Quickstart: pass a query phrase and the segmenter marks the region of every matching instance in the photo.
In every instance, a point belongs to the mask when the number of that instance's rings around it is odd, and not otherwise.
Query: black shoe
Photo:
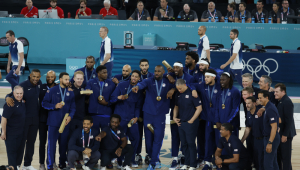
[[[143,161],[142,156],[139,154],[137,154],[135,158],[136,163],[139,165],[141,165]]]
[[[113,169],[113,165],[111,163],[105,167],[108,169]]]
[[[183,155],[180,159],[180,165],[183,165],[181,166],[185,165],[185,157]]]
[[[63,165],[59,164],[59,169],[64,170],[62,169],[66,169],[66,164]]]
[[[149,165],[150,163],[151,158],[150,157],[149,155],[146,155],[145,160],[145,164]]]

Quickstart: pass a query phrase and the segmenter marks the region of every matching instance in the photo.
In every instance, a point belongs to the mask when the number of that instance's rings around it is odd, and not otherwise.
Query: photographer
[[[79,19],[79,16],[90,16],[92,14],[92,10],[90,8],[86,7],[87,3],[86,0],[80,0],[80,7],[81,8],[77,9],[75,19]]]

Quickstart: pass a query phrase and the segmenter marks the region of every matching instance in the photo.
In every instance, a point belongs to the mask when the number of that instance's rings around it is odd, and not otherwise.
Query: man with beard
[[[172,141],[171,147],[172,145],[171,150],[173,159],[170,169],[176,169],[178,166],[178,155],[180,142],[178,126],[174,121],[173,125],[172,123],[170,124],[171,132],[171,143]],[[195,82],[192,76],[187,73],[184,73],[183,70],[183,66],[181,62],[175,62],[173,66],[173,70],[174,72],[173,76],[171,75],[168,76],[172,76],[176,81],[179,79],[183,79],[188,85]],[[170,119],[172,122],[173,118],[173,112],[175,105],[175,94],[176,96],[175,92],[171,99],[170,106],[171,111],[170,114]],[[182,156],[181,158],[183,158]]]
[[[39,100],[40,104],[39,117],[39,138],[40,142],[39,147],[39,156],[40,170],[46,170],[45,165],[45,154],[47,139],[48,125],[47,127],[48,110],[44,109],[42,106],[42,102],[47,91],[49,89],[57,85],[55,82],[56,77],[56,73],[53,71],[51,70],[47,72],[46,79],[46,83],[42,84],[40,90]],[[55,169],[57,169],[57,167],[55,163],[53,163],[54,170]]]
[[[253,153],[248,155],[253,159],[254,163],[256,169],[259,170],[263,170],[264,147],[264,143],[263,138],[264,138],[263,133],[263,117],[258,117],[257,112],[261,107],[261,105],[256,106],[256,101],[257,99],[253,96],[251,95],[248,97],[246,99],[244,94],[243,97],[246,103],[247,108],[247,112],[246,114],[248,119],[246,123],[246,128],[244,132],[244,134],[241,140],[242,144],[244,141],[249,139],[249,136],[253,136],[251,139],[253,143],[250,149],[247,141],[247,147],[248,153]],[[251,88],[247,86],[244,90],[248,88]]]
[[[130,92],[132,91],[132,87],[136,86],[141,76],[140,71],[136,70],[135,69],[132,73],[130,81],[125,81],[118,84],[118,85],[114,91],[111,96],[111,103],[115,103],[115,107],[114,114],[120,115],[122,120],[121,119],[120,125],[131,142],[131,144],[133,147],[133,155],[131,161],[132,165],[131,166],[135,168],[139,166],[138,165],[135,160],[135,156],[138,146],[140,137],[139,136],[139,131],[137,122],[140,114],[141,108],[143,104],[141,98],[143,97],[142,94],[142,90],[137,93]],[[118,164],[121,168],[122,161],[119,157],[118,162]]]
[[[48,110],[48,117],[47,121],[48,129],[48,138],[47,161],[47,169],[53,169],[53,164],[55,161],[56,144],[58,140],[59,146],[59,168],[62,169],[66,167],[67,155],[66,157],[67,148],[67,144],[69,131],[69,127],[68,125],[75,113],[76,108],[75,103],[75,97],[73,91],[68,90],[69,82],[70,77],[68,73],[62,72],[59,77],[60,84],[49,89],[48,89],[46,94],[43,100],[42,105],[44,108]],[[59,133],[59,128],[64,118],[66,113],[69,113],[69,116],[65,120],[66,126],[62,134]]]
[[[205,33],[206,31],[206,27],[204,26],[200,26],[198,29],[198,34],[200,37],[200,38],[198,46],[198,56],[200,57],[200,61],[201,59],[205,59],[207,58],[209,62],[211,62],[210,53],[210,49],[209,42],[208,38]]]
[[[108,75],[106,66],[102,65],[101,65],[96,68],[96,72],[98,76],[98,78],[92,79],[87,83],[86,89],[91,90],[93,90],[93,94],[90,95],[89,102],[89,110],[88,110],[90,117],[91,115],[94,121],[93,126],[95,128],[103,128],[109,126],[110,118],[111,113],[112,115],[112,109],[110,99],[111,99],[111,95],[115,89],[116,85],[112,81],[111,79],[108,79]]]
[[[209,69],[210,64],[209,63],[207,58],[204,59],[199,59],[201,60],[197,63],[199,66],[199,72],[194,75],[194,77],[195,81],[201,84],[201,83],[206,80],[204,79],[205,77],[204,75],[207,69]]]
[[[50,5],[52,6],[47,9],[56,9],[57,11],[58,17],[62,19],[64,18],[64,12],[61,8],[57,6],[57,0],[50,0]]]
[[[143,129],[144,128],[143,117],[143,107],[141,107],[140,116],[139,121],[138,119],[139,132],[140,136],[139,143],[136,154],[136,162],[139,164],[141,164],[143,160],[142,159],[141,153],[142,147]],[[141,77],[139,81],[140,82],[146,79],[153,77],[153,73],[152,73],[148,71],[149,67],[149,61],[146,59],[141,59],[139,65],[141,73]],[[147,146],[146,149],[145,163],[148,164],[149,164],[150,160],[150,156],[148,155]],[[142,104],[144,104],[145,98],[145,90],[142,94],[141,101],[142,99]]]
[[[122,70],[122,74],[115,75],[112,80],[115,84],[119,84],[121,82],[125,81],[130,80],[131,68],[131,66],[127,64],[125,65],[124,65]]]
[[[146,105],[143,106],[144,116],[144,123],[145,133],[146,147],[148,148],[148,152],[151,158],[151,160],[147,170],[152,170],[156,168],[161,168],[161,164],[159,161],[159,155],[162,143],[164,137],[166,114],[169,113],[169,108],[170,102],[169,98],[171,98],[175,91],[174,84],[169,83],[168,79],[163,77],[164,69],[162,65],[155,66],[155,76],[142,81],[137,86],[132,88],[132,90],[135,94],[139,90],[146,89],[146,97],[145,101]],[[154,130],[154,135],[147,127],[151,125]]]
[[[39,101],[40,87],[42,83],[40,80],[41,75],[40,74],[40,70],[36,69],[33,69],[30,75],[27,80],[19,84],[22,88],[23,86],[24,92],[23,98],[26,102],[25,103],[27,109],[26,110],[26,114],[24,131],[23,135],[22,143],[21,148],[23,148],[22,157],[23,159],[23,157],[25,146],[26,143],[26,148],[25,153],[23,170],[34,170],[36,169],[32,166],[31,166],[33,154],[34,154],[34,149],[37,133],[39,125]],[[11,94],[7,95],[6,102],[10,105],[14,106],[14,101],[11,97],[13,96],[12,92]],[[21,165],[22,160],[17,160],[17,165]]]
[[[194,75],[198,73],[199,71],[197,63],[199,61],[199,57],[197,53],[192,51],[190,51],[186,53],[185,67],[183,69],[184,72],[189,74],[190,75],[194,76]]]
[[[217,109],[218,103],[219,98],[221,93],[221,88],[219,80],[217,78],[217,73],[214,69],[209,69],[205,71],[205,82],[193,84],[200,95],[203,110],[200,116],[203,125],[199,125],[197,138],[198,144],[198,151],[199,159],[198,157],[199,166],[205,165],[203,169],[206,170],[212,168],[211,164],[212,160],[211,159],[214,152],[217,144],[214,140],[215,132],[214,127],[215,123],[215,113]]]
[[[233,79],[232,75],[227,72],[224,72],[221,76],[220,81],[222,89],[221,95],[217,106],[216,117],[215,115],[216,119],[215,121],[218,129],[220,129],[222,123],[229,123],[233,125],[233,130],[232,134],[238,137],[240,124],[239,113],[239,108],[241,101],[240,91],[235,87],[233,85]]]
[[[91,79],[93,79],[97,77],[97,74],[95,69],[94,68],[95,62],[95,58],[92,56],[88,56],[86,59],[86,65],[83,67],[76,70],[75,71],[75,72],[80,71],[82,71],[84,74],[84,80],[82,85],[86,86],[87,82]],[[70,81],[72,83],[74,83],[74,75]]]

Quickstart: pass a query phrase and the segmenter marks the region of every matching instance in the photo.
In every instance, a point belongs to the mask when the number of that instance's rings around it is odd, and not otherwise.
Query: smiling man
[[[131,68],[131,66],[127,64],[123,66],[122,70],[122,74],[118,74],[114,76],[112,80],[115,84],[119,84],[121,82],[125,81],[130,80]]]

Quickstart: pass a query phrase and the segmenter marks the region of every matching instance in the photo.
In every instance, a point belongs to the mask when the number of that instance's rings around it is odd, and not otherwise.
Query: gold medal
[[[225,109],[225,104],[222,104],[222,109]]]
[[[210,107],[212,107],[212,103],[210,103]]]
[[[124,95],[127,100],[128,98],[128,94],[126,94]]]
[[[102,101],[103,100],[103,96],[101,94],[98,98],[99,101]]]
[[[159,96],[158,95],[156,99],[158,100],[156,101],[161,101],[161,97]]]
[[[64,106],[65,105],[64,101],[59,102]]]

